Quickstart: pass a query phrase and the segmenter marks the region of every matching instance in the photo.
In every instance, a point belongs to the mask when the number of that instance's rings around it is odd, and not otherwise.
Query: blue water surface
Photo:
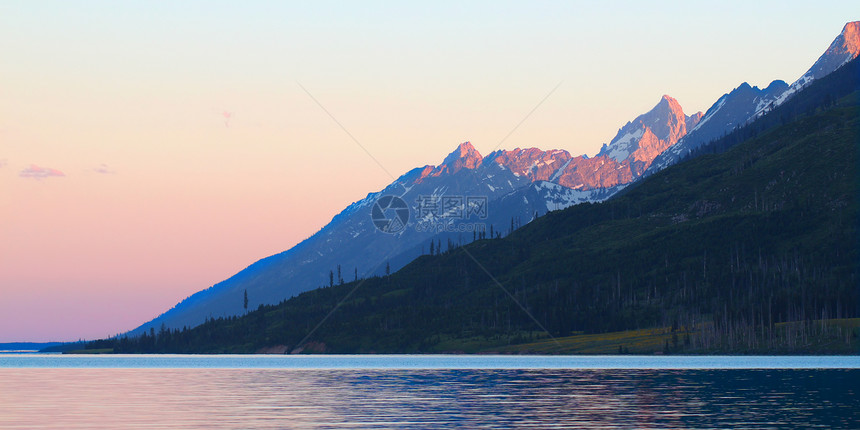
[[[348,369],[860,369],[860,356],[562,356],[462,355],[69,355],[47,354],[10,354],[0,356],[0,368],[231,368]]]
[[[8,354],[0,356],[0,428],[5,430],[42,429],[86,430],[99,429],[460,429],[582,429],[586,428],[691,429],[860,428],[860,357],[779,356],[775,357],[634,356],[313,355],[286,356],[236,355],[64,355]]]

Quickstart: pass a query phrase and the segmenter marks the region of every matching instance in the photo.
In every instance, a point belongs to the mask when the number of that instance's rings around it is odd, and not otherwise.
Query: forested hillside
[[[804,108],[774,109],[754,131],[741,130],[687,160],[645,179],[619,197],[599,204],[583,204],[547,214],[500,239],[483,240],[436,255],[421,257],[394,274],[311,291],[275,306],[264,306],[244,316],[210,321],[193,329],[155,331],[140,337],[93,341],[87,348],[109,348],[116,352],[235,352],[278,351],[377,352],[516,351],[510,347],[543,339],[651,328],[675,335],[658,348],[665,352],[856,352],[857,330],[848,319],[860,316],[858,285],[858,150],[860,131],[856,77],[837,77],[812,84],[813,95],[840,79],[853,79],[853,93],[838,97],[826,94],[813,104],[799,94],[795,98]],[[742,132],[754,137],[743,141]]]

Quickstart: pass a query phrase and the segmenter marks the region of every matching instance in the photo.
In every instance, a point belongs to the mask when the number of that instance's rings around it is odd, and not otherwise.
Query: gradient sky
[[[318,230],[346,205],[387,184],[412,167],[438,163],[459,143],[468,139],[485,155],[494,148],[537,147],[593,155],[625,123],[654,106],[665,93],[677,98],[687,113],[706,109],[721,95],[744,82],[765,87],[773,78],[793,82],[818,58],[857,9],[854,2],[620,2],[435,2],[417,5],[394,3],[302,2],[3,1],[0,5],[0,286],[0,341],[39,341],[102,337],[133,329],[193,293],[221,281],[260,258],[286,249]],[[299,86],[304,86],[386,169],[380,168]],[[506,140],[502,140],[561,81],[559,88]]]

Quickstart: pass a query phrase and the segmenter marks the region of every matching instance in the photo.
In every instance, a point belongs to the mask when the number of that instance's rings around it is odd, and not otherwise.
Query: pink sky
[[[591,2],[508,4],[489,3],[416,5],[235,4],[130,2],[121,4],[92,2],[40,4],[9,2],[0,9],[0,55],[3,59],[0,107],[0,342],[91,339],[129,330],[163,312],[188,295],[219,282],[258,259],[285,250],[319,229],[346,205],[384,187],[392,179],[326,115],[298,85],[306,87],[395,177],[416,166],[437,163],[460,142],[469,140],[486,155],[561,81],[562,85],[502,144],[502,148],[537,146],[593,155],[624,123],[653,107],[664,93],[676,97],[688,113],[706,109],[720,96],[745,81],[764,87],[774,78],[792,82],[814,62],[851,17],[849,3],[825,2],[791,6],[781,2],[731,3],[715,5],[619,3],[604,9]]]

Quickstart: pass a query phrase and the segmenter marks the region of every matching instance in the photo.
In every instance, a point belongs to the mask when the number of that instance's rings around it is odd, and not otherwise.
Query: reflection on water
[[[860,370],[559,370],[466,370],[402,369],[397,370],[222,369],[193,368],[189,369],[44,369],[0,368],[0,429],[54,428],[58,429],[127,428],[213,429],[352,428],[515,428],[725,428],[856,427],[860,425]]]

